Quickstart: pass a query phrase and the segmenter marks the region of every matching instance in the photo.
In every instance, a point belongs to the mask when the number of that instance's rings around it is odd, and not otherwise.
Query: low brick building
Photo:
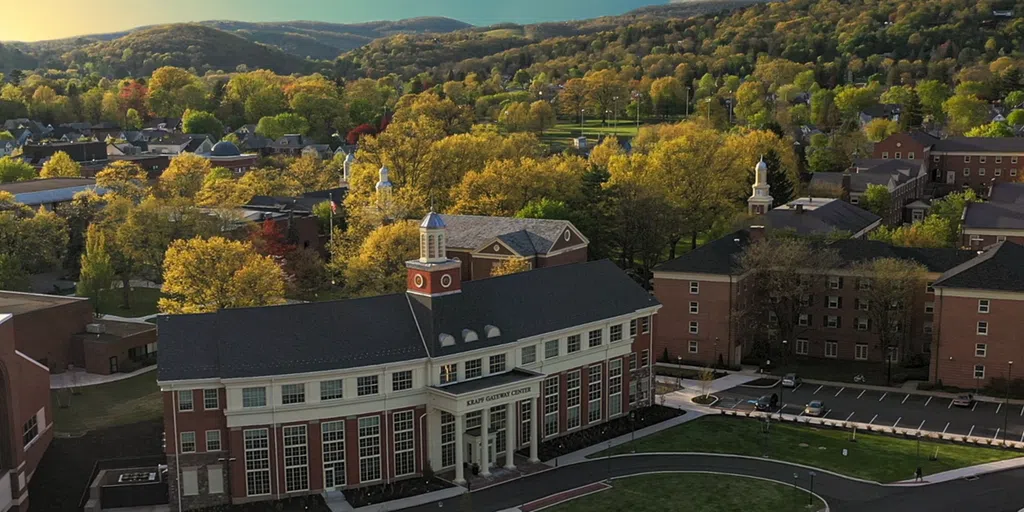
[[[12,314],[0,312],[0,434],[0,510],[27,511],[29,506],[28,485],[45,451],[52,439],[52,414],[49,390],[49,373],[46,367],[24,353],[16,349],[17,337]]]
[[[7,313],[13,315],[11,322],[16,334],[17,348],[53,373],[60,373],[72,367],[84,369],[89,373],[108,374],[127,371],[155,363],[156,341],[155,326],[147,323],[122,322],[96,319],[90,302],[84,298],[0,291],[0,314]]]
[[[854,205],[860,205],[869,186],[873,185],[882,186],[889,191],[891,199],[889,211],[883,217],[884,222],[891,225],[896,225],[914,220],[912,210],[906,209],[908,205],[924,196],[924,186],[930,180],[926,164],[923,160],[902,160],[862,159],[854,162],[849,171],[845,173],[819,172],[812,175],[810,186],[812,190],[823,187],[841,191],[844,198]]]
[[[969,203],[964,211],[961,232],[961,243],[963,247],[978,250],[987,248],[1003,241],[1009,241],[1019,244],[1024,244],[1024,183],[995,183],[990,189],[988,201],[984,202]]]
[[[1024,332],[1021,328],[1024,309],[1024,247],[1011,242],[1001,242],[978,256],[944,273],[933,285],[936,291],[935,304],[936,318],[934,348],[932,352],[932,380],[946,385],[964,388],[981,388],[990,384],[994,378],[1017,379],[1024,377]]]
[[[951,188],[970,187],[982,191],[994,182],[1017,182],[1024,166],[1024,138],[1014,137],[952,137],[941,139],[926,133],[916,131],[894,134],[874,145],[873,158],[904,160],[917,160],[926,162],[933,182],[944,184]]]
[[[544,268],[563,264],[587,261],[589,240],[569,221],[558,220],[464,215],[440,215],[448,227],[448,252],[452,257],[461,261],[464,280],[470,280],[490,277],[492,268],[502,261],[514,258],[525,258],[533,268]]]

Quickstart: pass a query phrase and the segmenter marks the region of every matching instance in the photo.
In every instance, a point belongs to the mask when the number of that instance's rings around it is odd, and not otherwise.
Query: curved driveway
[[[498,511],[519,506],[534,500],[612,477],[621,477],[650,472],[703,471],[755,476],[792,485],[794,472],[798,474],[799,487],[804,488],[808,482],[808,468],[772,460],[722,456],[685,454],[651,454],[623,456],[590,460],[526,476],[520,479],[438,502],[434,502],[405,510],[420,512],[442,510]],[[904,512],[917,511],[940,512],[1016,512],[1024,506],[1024,468],[991,474],[972,481],[960,480],[929,485],[900,487],[854,480],[818,470],[814,479],[814,492],[827,501],[832,512]]]

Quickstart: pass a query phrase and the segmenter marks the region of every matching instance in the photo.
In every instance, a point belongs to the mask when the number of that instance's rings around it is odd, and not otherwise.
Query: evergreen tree
[[[907,102],[901,106],[901,110],[899,119],[900,131],[909,131],[920,127],[923,121],[922,110],[920,99],[916,92],[910,95]]]
[[[786,168],[782,164],[780,157],[775,150],[769,150],[764,156],[764,161],[768,169],[767,179],[770,189],[770,193],[773,198],[775,205],[783,205],[794,199],[794,187]]]

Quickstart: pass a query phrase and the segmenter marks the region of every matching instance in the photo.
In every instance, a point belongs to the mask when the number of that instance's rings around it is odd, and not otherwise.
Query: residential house
[[[963,247],[978,250],[990,247],[1000,242],[1008,240],[1018,244],[1024,244],[1024,183],[996,183],[991,187],[988,201],[967,204],[962,218],[961,233],[961,243]]]
[[[811,190],[827,188],[840,190],[845,198],[852,204],[859,205],[869,186],[874,185],[884,186],[889,192],[891,197],[890,210],[883,220],[888,224],[899,224],[913,220],[913,211],[906,208],[909,204],[924,197],[925,189],[929,175],[925,161],[885,159],[863,159],[855,161],[850,171],[843,173],[814,173],[811,178],[810,186]]]
[[[309,144],[302,149],[301,154],[303,156],[311,156],[322,159],[331,159],[334,154],[329,145],[325,144]]]
[[[163,154],[175,156],[185,153],[208,153],[212,151],[214,143],[207,134],[189,134],[171,133],[164,135],[155,137],[151,137],[148,144],[150,153]]]
[[[300,156],[303,148],[312,143],[312,141],[300,134],[287,134],[272,142],[270,146],[270,152],[274,154],[279,154],[291,156]]]

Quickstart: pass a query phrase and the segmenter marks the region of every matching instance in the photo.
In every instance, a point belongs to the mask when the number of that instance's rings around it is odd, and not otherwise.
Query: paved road
[[[1024,406],[1011,404],[1004,410],[1003,403],[975,402],[973,408],[952,407],[950,399],[930,397],[899,392],[887,392],[840,387],[814,385],[804,383],[797,388],[780,391],[779,387],[764,389],[737,387],[716,394],[722,399],[715,407],[749,410],[754,407],[749,401],[765,394],[781,393],[781,400],[785,405],[784,412],[788,414],[800,414],[805,404],[813,400],[823,400],[828,408],[827,419],[862,422],[891,427],[895,426],[961,435],[971,435],[996,439],[1006,438],[1013,441],[1024,442]],[[1003,432],[1004,419],[1007,421],[1007,433]]]
[[[755,476],[792,484],[792,475],[796,472],[798,485],[803,489],[809,481],[807,469],[776,461],[744,458],[681,454],[677,455],[643,455],[600,459],[558,468],[462,496],[405,510],[419,512],[446,510],[497,511],[519,506],[537,499],[608,478],[660,471],[706,471]],[[1024,468],[986,476],[972,481],[957,481],[918,487],[896,487],[865,483],[818,471],[814,479],[814,491],[828,502],[833,512],[906,512],[917,511],[940,512],[1016,512],[1024,506]]]

